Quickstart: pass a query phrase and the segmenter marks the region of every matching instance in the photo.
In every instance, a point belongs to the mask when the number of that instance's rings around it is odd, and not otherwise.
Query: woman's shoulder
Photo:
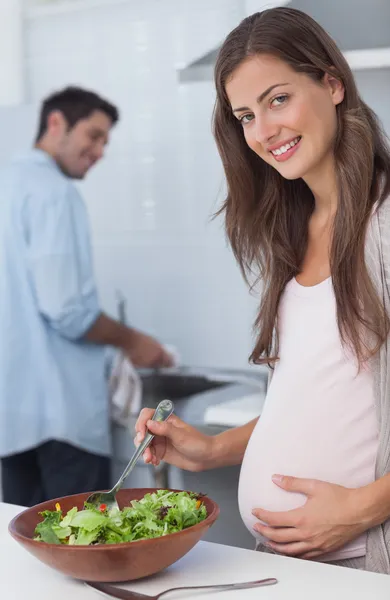
[[[374,207],[372,216],[367,229],[365,248],[365,259],[371,275],[376,275],[379,282],[383,274],[381,270],[383,268],[385,269],[386,279],[390,282],[390,196]]]
[[[389,196],[383,200],[381,204],[377,205],[375,209],[379,217],[388,217],[390,214],[390,196]]]
[[[377,236],[380,236],[381,239],[385,238],[390,244],[390,196],[384,199],[380,204],[378,203],[374,206],[373,213],[371,221],[371,226],[373,230],[377,232]]]
[[[380,280],[381,276],[381,264],[389,262],[387,257],[390,257],[390,196],[380,203],[378,202],[373,206],[371,217],[368,223],[365,240],[365,260],[371,276],[376,277]]]

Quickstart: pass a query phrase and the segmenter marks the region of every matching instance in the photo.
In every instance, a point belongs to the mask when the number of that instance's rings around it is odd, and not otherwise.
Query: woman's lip
[[[300,135],[296,135],[296,136],[289,139],[285,141],[269,146],[267,149],[269,152],[272,152],[288,144],[301,137]]]
[[[293,155],[300,145],[302,138],[300,138],[300,139],[294,146],[290,148],[285,152],[279,155],[275,155],[275,154],[271,152],[273,158],[278,162],[283,162],[287,160]]]

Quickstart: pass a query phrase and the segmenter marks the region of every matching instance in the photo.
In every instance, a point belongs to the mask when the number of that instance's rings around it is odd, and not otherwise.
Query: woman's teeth
[[[301,137],[301,135],[294,139],[294,140],[287,144],[282,146],[279,148],[271,151],[272,154],[278,156],[285,153],[286,152],[300,141]]]

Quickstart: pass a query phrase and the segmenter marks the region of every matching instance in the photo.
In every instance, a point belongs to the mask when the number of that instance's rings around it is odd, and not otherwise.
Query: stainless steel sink
[[[143,386],[143,405],[153,408],[162,400],[167,398],[175,402],[183,400],[195,395],[201,394],[207,391],[227,386],[230,382],[222,381],[216,381],[203,375],[175,370],[175,372],[165,371],[145,371],[141,372],[141,378]]]
[[[160,401],[167,398],[175,402],[175,413],[187,422],[200,427],[204,425],[204,414],[208,407],[258,392],[264,393],[267,383],[267,376],[266,371],[261,370],[254,372],[241,370],[223,370],[189,367],[179,367],[181,368],[159,370],[145,369],[139,371],[141,377],[143,389],[142,398],[142,407],[155,408]]]

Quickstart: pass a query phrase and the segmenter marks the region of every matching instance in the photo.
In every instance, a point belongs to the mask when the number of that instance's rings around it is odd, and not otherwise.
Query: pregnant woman
[[[390,298],[390,151],[374,112],[361,100],[349,65],[329,35],[305,13],[289,8],[276,8],[249,16],[225,40],[214,68],[217,97],[214,118],[214,133],[225,171],[228,193],[222,209],[232,249],[247,281],[254,284],[253,275],[261,281],[261,304],[256,322],[257,340],[251,356],[252,363],[270,365],[270,381],[264,410],[258,420],[209,438],[174,416],[165,425],[149,421],[154,411],[145,408],[138,419],[136,445],[142,440],[147,426],[157,436],[144,458],[156,466],[161,460],[192,471],[242,463],[238,500],[243,521],[256,538],[256,549],[390,574],[390,354],[388,350]]]

